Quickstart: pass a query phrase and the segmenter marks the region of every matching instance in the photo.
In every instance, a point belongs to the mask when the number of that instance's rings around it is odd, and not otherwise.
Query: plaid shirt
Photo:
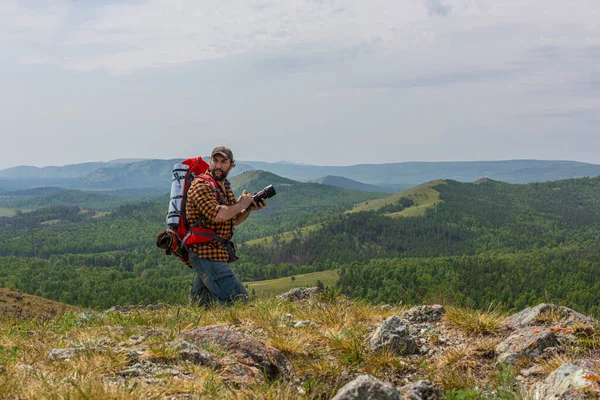
[[[187,194],[186,213],[189,227],[193,226],[199,219],[204,222],[200,225],[214,230],[216,235],[230,241],[234,232],[234,219],[219,223],[213,222],[222,206],[217,201],[212,186],[207,182],[199,178],[195,178],[192,182]],[[216,261],[228,262],[229,258],[229,254],[224,244],[214,241],[192,245],[188,249],[192,251],[200,258]],[[226,204],[228,207],[237,203],[230,185],[229,181],[225,180],[225,194],[221,189],[220,185],[216,184],[220,197],[226,199]]]

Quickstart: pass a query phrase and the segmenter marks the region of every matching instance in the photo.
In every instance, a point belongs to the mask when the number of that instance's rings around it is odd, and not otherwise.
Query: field
[[[315,286],[318,280],[322,281],[325,286],[334,286],[338,279],[338,270],[330,270],[300,275],[295,275],[293,281],[291,277],[245,283],[250,294],[254,289],[255,293],[254,293],[257,298],[271,297],[286,292],[296,287],[306,287]]]
[[[433,189],[433,187],[446,182],[442,180],[435,180],[406,190],[385,198],[373,200],[361,203],[357,205],[347,213],[354,213],[364,211],[376,211],[387,205],[393,204],[397,202],[402,198],[408,198],[414,201],[414,205],[399,212],[384,214],[391,217],[412,217],[424,215],[427,208],[431,207],[441,201],[439,192]]]
[[[0,217],[11,217],[15,215],[16,213],[14,209],[0,207]]]
[[[270,245],[273,239],[273,235],[261,238],[252,240],[245,242],[245,244],[251,246],[260,244],[265,245]],[[278,235],[280,242],[286,243],[292,240],[294,236],[294,232],[285,232]],[[318,230],[321,226],[321,224],[315,224],[300,228],[298,230],[304,234]]]

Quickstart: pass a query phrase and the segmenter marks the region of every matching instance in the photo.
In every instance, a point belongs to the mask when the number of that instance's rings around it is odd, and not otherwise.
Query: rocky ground
[[[115,308],[102,312],[67,313],[55,320],[35,320],[20,323],[13,318],[2,318],[0,341],[0,392],[7,398],[238,398],[401,399],[483,398],[526,399],[600,399],[600,330],[598,321],[567,308],[548,304],[541,304],[510,316],[491,310],[485,312],[441,305],[426,305],[410,308],[395,305],[373,306],[340,297],[331,297],[315,288],[298,288],[275,299],[206,310],[160,305]]]

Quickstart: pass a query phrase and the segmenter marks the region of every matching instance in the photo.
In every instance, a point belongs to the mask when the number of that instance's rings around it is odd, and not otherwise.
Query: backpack
[[[191,267],[188,254],[187,247],[194,244],[218,241],[225,245],[229,253],[230,261],[237,259],[233,243],[216,235],[214,230],[201,226],[200,221],[189,227],[185,211],[186,210],[187,194],[193,180],[197,178],[205,180],[214,191],[216,200],[221,204],[226,204],[217,188],[217,184],[212,176],[205,174],[210,165],[200,157],[188,159],[180,163],[174,165],[169,204],[166,220],[167,228],[157,236],[156,246],[163,249],[167,255],[175,254],[186,266]]]

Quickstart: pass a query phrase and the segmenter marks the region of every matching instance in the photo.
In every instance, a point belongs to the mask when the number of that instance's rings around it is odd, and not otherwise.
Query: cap
[[[234,160],[232,150],[227,147],[223,146],[219,146],[214,148],[211,154],[211,159],[215,154],[220,154],[228,159],[232,161]]]

